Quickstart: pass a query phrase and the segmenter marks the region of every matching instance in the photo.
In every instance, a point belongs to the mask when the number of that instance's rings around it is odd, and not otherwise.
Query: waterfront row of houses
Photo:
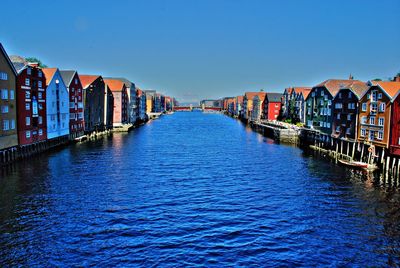
[[[172,110],[176,99],[161,94],[155,91],[142,90],[128,79],[117,77],[103,77],[102,75],[82,74],[75,70],[61,70],[57,68],[43,68],[37,63],[29,63],[24,58],[17,56],[8,56],[4,48],[0,42],[0,124],[0,151],[19,146],[26,146],[42,142],[55,140],[62,141],[74,140],[85,135],[107,131],[118,128],[129,127],[146,122],[152,114],[163,113]]]
[[[327,143],[333,138],[362,143],[388,150],[390,154],[400,156],[400,73],[390,81],[372,80],[367,82],[356,80],[351,76],[347,79],[329,79],[311,87],[290,87],[285,89],[283,93],[255,92],[246,92],[241,96],[222,98],[222,109],[231,115],[239,118],[247,122],[260,122],[264,120],[275,121],[284,121],[297,124],[321,136]]]

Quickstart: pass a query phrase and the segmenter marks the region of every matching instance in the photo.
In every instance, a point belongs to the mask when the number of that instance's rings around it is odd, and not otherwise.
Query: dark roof
[[[283,95],[280,93],[267,93],[266,95],[268,99],[268,102],[281,102],[282,98]]]
[[[63,70],[61,71],[60,69],[60,73],[61,75],[63,80],[68,87],[71,83],[76,72],[75,70]]]
[[[127,79],[126,78],[116,77],[104,77],[104,79],[107,79],[118,80],[124,83],[127,88],[133,88],[131,87],[135,88],[135,84]]]
[[[16,76],[17,76],[17,71],[10,58],[6,52],[4,48],[0,42],[0,50],[4,55],[4,56],[9,64],[10,66],[10,67]]]

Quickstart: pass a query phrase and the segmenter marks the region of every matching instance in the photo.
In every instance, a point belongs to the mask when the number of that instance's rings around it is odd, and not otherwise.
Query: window
[[[26,138],[30,138],[31,136],[31,132],[30,131],[26,131]]]
[[[74,113],[70,113],[70,120],[75,119],[75,114]]]
[[[42,99],[42,92],[38,92],[38,99]]]
[[[382,93],[379,93],[378,95],[378,99],[382,99]]]
[[[38,106],[40,111],[41,110],[43,109],[43,105],[40,103]]]
[[[385,103],[381,103],[379,106],[379,112],[384,112],[385,110]]]
[[[340,120],[341,116],[339,112],[337,115],[337,119]]]
[[[1,89],[1,99],[4,100],[8,100],[8,90],[6,89]]]
[[[41,129],[39,129],[39,136],[42,136],[43,134],[43,130]]]
[[[347,128],[346,130],[346,134],[349,135],[351,134],[351,128]]]
[[[363,137],[367,136],[366,135],[366,129],[362,128],[361,130],[361,134],[359,134]]]
[[[41,79],[42,75],[42,71],[39,70],[38,73],[38,77],[40,77]]]
[[[361,119],[361,123],[364,124],[368,123],[367,122],[367,117],[365,116],[364,115]]]
[[[352,114],[348,114],[347,116],[347,120],[350,121],[352,120],[351,115]]]
[[[54,121],[55,119],[55,115],[53,115],[55,114],[51,115],[51,120]]]
[[[0,72],[0,80],[8,80],[8,74],[4,72]]]
[[[42,124],[43,120],[42,116],[39,116],[38,119],[38,124]]]
[[[42,81],[38,81],[38,88],[42,88]]]
[[[362,111],[365,112],[367,111],[367,103],[362,103]]]
[[[74,102],[70,102],[70,107],[68,108],[73,109],[74,107]]]
[[[1,112],[4,113],[8,113],[9,111],[9,107],[6,105],[5,105],[1,107]]]
[[[13,118],[11,121],[11,128],[12,130],[15,129],[15,121]]]
[[[28,78],[25,79],[25,84],[26,86],[30,86],[30,79]]]
[[[31,68],[28,67],[27,70],[27,75],[31,75]]]
[[[30,124],[30,117],[26,117],[26,126],[29,126]]]
[[[338,96],[340,100],[341,98],[342,100],[342,93],[340,92]]]
[[[78,92],[79,93],[81,93],[81,89],[79,87]]]
[[[349,92],[348,97],[348,98],[352,98],[352,92]]]
[[[14,100],[15,96],[15,91],[14,90],[10,90],[10,95],[9,93],[10,97],[9,95],[10,99],[10,100]]]
[[[3,130],[9,130],[9,120],[3,120]]]
[[[378,125],[380,126],[384,126],[384,118],[380,117],[378,120]]]
[[[375,89],[373,92],[372,90],[372,97],[371,101],[374,102],[376,102],[378,100],[377,96],[378,98],[378,93]]]
[[[30,103],[26,103],[26,110],[29,111],[30,111]]]
[[[331,116],[331,109],[327,108],[327,115],[330,116]]]
[[[324,92],[325,91],[321,90],[321,96],[324,96]]]
[[[332,101],[330,100],[328,100],[328,105],[332,105]]]
[[[328,122],[326,125],[327,128],[330,128],[331,126],[332,125]]]
[[[66,114],[62,114],[62,119],[65,120],[66,118]]]
[[[375,125],[375,118],[376,117],[372,116],[370,118],[370,123],[371,125]]]
[[[75,79],[75,85],[79,84],[78,83],[78,79],[76,77]]]
[[[369,140],[372,141],[375,139],[375,131],[371,130],[369,132]]]
[[[312,94],[312,97],[315,97],[315,92],[312,92],[311,96]]]
[[[383,132],[382,131],[378,131],[378,138],[379,140],[383,140]]]
[[[378,106],[377,108],[377,103],[371,103],[371,108],[370,106],[371,112],[372,113],[376,113],[378,109],[377,110]]]
[[[30,99],[30,94],[31,96],[30,91],[25,91],[25,97],[26,99]]]

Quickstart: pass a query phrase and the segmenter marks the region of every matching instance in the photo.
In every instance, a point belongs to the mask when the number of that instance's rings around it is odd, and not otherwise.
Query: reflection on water
[[[99,140],[71,146],[5,167],[1,170],[0,191],[0,266],[154,266],[354,266],[393,266],[400,261],[399,180],[385,174],[356,171],[339,166],[321,157],[292,146],[279,145],[245,127],[237,121],[221,115],[192,112],[165,116],[128,134],[118,134]]]

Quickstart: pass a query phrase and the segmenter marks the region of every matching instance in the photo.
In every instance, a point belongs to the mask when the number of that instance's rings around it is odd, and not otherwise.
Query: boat
[[[354,161],[350,161],[338,159],[339,163],[343,164],[343,165],[355,168],[363,169],[368,170],[373,170],[377,169],[376,165],[372,165],[364,162]]]

